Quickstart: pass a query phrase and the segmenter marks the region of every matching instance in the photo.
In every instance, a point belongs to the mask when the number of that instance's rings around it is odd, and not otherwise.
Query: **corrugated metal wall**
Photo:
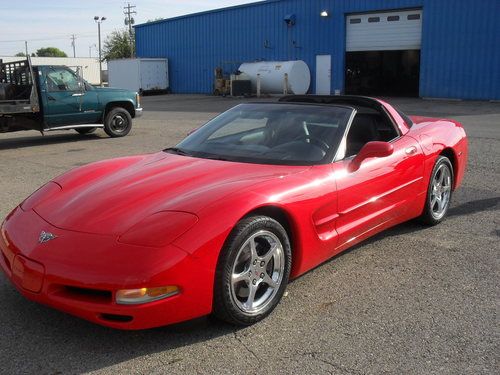
[[[332,54],[332,90],[344,90],[345,28],[345,16],[350,13],[408,8],[423,8],[423,31],[420,86],[420,95],[426,97],[447,97],[471,99],[500,99],[500,84],[499,73],[500,59],[498,46],[500,38],[498,16],[500,12],[500,0],[494,0],[269,0],[264,2],[176,18],[136,27],[137,57],[168,57],[172,91],[179,93],[211,93],[213,88],[213,69],[221,65],[226,72],[235,71],[241,62],[260,60],[277,60],[302,59],[309,65],[312,75],[311,92],[314,92],[315,70],[315,55]],[[296,25],[288,29],[283,19],[286,14],[296,14],[297,20]],[[320,11],[327,9],[330,13],[330,17],[320,17]]]

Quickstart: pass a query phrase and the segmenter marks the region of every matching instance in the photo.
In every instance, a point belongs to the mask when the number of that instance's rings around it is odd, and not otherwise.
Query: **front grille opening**
[[[85,288],[70,286],[61,286],[55,294],[60,297],[86,302],[99,303],[110,303],[112,300],[112,292],[108,291],[95,289]]]
[[[112,322],[123,323],[127,323],[132,321],[134,317],[126,315],[122,315],[110,314],[103,313],[101,314],[100,315],[101,319]]]

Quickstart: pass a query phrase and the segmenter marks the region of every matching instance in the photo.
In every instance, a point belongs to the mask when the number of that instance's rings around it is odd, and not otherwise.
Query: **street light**
[[[102,81],[102,65],[101,46],[101,34],[100,27],[102,22],[106,20],[106,17],[103,17],[95,16],[94,19],[98,26],[98,39],[99,59],[100,79],[100,84],[101,88],[103,86]]]

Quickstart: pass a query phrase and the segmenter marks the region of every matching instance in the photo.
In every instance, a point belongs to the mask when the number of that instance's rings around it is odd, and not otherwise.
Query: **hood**
[[[39,215],[51,224],[62,229],[98,234],[119,235],[141,220],[157,212],[170,210],[190,212],[196,214],[204,207],[232,193],[275,178],[283,179],[288,175],[302,172],[310,168],[306,166],[281,166],[240,163],[188,157],[161,152],[156,154],[116,159],[95,163],[73,170],[53,180],[62,187],[61,191],[45,200],[41,199],[33,208]]]
[[[113,93],[122,92],[133,92],[133,91],[126,89],[117,88],[105,87],[98,87],[94,86],[94,89],[99,92],[109,92]]]

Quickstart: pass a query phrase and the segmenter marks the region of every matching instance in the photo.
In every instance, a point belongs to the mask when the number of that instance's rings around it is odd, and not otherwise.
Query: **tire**
[[[96,131],[97,128],[95,127],[91,127],[87,128],[76,128],[75,131],[82,135],[90,134]]]
[[[452,195],[452,190],[454,178],[452,165],[449,159],[444,156],[439,156],[432,171],[428,187],[424,210],[420,218],[420,221],[427,225],[433,226],[438,224],[444,220],[448,212]]]
[[[113,138],[126,136],[130,131],[132,127],[132,118],[129,112],[125,109],[121,107],[114,107],[106,114],[104,124],[104,129],[107,135]]]
[[[219,319],[235,325],[246,326],[253,324],[263,319],[271,313],[280,301],[287,286],[291,268],[291,248],[288,236],[284,228],[274,219],[264,216],[252,216],[240,221],[230,234],[220,254],[215,277],[213,315]]]

